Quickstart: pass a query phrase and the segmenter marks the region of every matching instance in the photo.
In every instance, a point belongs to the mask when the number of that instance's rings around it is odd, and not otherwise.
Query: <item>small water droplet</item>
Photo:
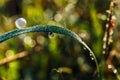
[[[91,58],[91,60],[94,60],[93,54],[92,53],[89,54]]]
[[[22,29],[22,28],[26,27],[27,23],[27,21],[23,18],[18,18],[15,22],[15,24],[18,29]]]
[[[53,38],[54,37],[54,33],[53,32],[49,32],[48,34],[49,38]]]
[[[92,56],[92,53],[90,53],[90,56]]]
[[[93,56],[92,58],[91,56],[91,60],[94,60]]]

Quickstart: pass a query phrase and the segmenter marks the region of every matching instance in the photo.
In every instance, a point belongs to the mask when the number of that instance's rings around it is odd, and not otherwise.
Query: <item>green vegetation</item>
[[[108,0],[104,1],[105,0],[98,0],[94,1],[88,0],[1,0],[0,3],[0,61],[0,80],[84,80],[120,80],[119,71],[119,65],[120,67],[119,60],[119,21],[119,15],[118,11],[120,10],[118,5],[120,2],[116,0],[115,5],[116,5],[114,9],[114,4]],[[21,22],[19,21],[21,29],[17,29],[15,22],[18,18],[20,19],[21,17],[26,19],[27,23],[25,21]],[[111,34],[106,37],[103,42],[103,37],[105,32]],[[116,23],[112,18],[113,15],[117,16]],[[106,24],[111,27],[109,32],[106,28]],[[114,26],[115,26],[114,35],[111,35]],[[105,41],[109,38],[108,44]],[[101,47],[106,43],[105,48]],[[109,10],[108,14],[106,14],[106,10]],[[111,45],[110,43],[112,39],[113,41]],[[104,48],[106,52],[104,56]],[[114,21],[116,25],[113,25]],[[109,19],[107,22],[107,17]]]

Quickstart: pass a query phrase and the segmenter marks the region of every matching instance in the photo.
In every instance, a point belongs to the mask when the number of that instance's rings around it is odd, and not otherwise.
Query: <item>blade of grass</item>
[[[96,66],[98,74],[98,79],[100,79],[99,69],[97,60],[93,52],[87,45],[83,40],[82,42],[82,39],[75,33],[65,28],[55,26],[49,25],[35,25],[37,26],[33,26],[28,28],[20,29],[16,29],[12,31],[7,32],[1,35],[0,36],[0,43],[5,41],[9,39],[19,35],[22,34],[30,32],[51,32],[65,35],[70,37],[75,40],[76,40],[80,43],[85,47],[87,48],[85,49],[88,49],[90,53],[88,54],[92,54],[92,56],[94,59]]]

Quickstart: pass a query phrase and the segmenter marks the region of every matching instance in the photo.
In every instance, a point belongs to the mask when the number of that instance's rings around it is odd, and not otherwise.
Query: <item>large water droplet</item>
[[[25,28],[27,24],[27,21],[23,18],[18,18],[15,22],[16,27],[19,29]]]
[[[54,37],[54,33],[53,32],[49,32],[48,34],[49,38],[53,38]]]

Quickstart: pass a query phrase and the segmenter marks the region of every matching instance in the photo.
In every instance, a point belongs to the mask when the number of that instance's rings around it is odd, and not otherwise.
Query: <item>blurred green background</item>
[[[36,32],[38,33],[28,33],[8,40],[2,43],[0,43],[0,60],[4,59],[6,57],[10,57],[15,55],[21,52],[25,51],[30,54],[29,55],[20,59],[1,65],[0,66],[0,80],[97,80],[97,76],[95,73],[96,68],[94,60],[92,60],[89,54],[89,51],[77,42],[68,37],[62,35],[56,34],[52,34],[40,32]],[[100,61],[102,54],[102,48],[103,40],[102,40],[105,29],[106,19],[106,10],[110,8],[109,7],[110,0],[0,0],[0,34],[16,29],[15,22],[15,20],[21,17],[25,18],[27,21],[27,27],[39,24],[44,24],[61,26],[69,29],[73,31],[78,34],[93,51],[97,57],[98,61]],[[104,80],[111,80],[116,79],[116,75],[112,73],[107,72],[105,75],[106,75],[106,79]]]

